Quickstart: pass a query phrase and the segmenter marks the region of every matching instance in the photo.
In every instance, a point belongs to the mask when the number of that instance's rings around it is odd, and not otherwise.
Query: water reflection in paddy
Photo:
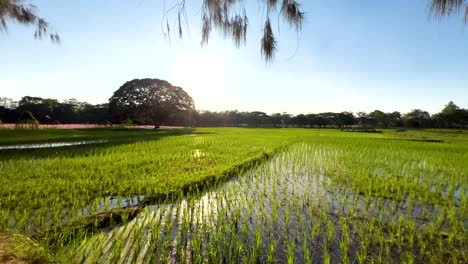
[[[343,252],[352,260],[356,260],[364,243],[363,236],[373,236],[377,234],[397,240],[401,234],[392,234],[392,225],[402,225],[402,231],[415,233],[418,229],[422,231],[438,224],[443,228],[452,228],[448,223],[439,223],[438,218],[444,211],[445,207],[429,205],[410,199],[399,201],[356,193],[352,189],[339,186],[333,182],[332,166],[336,166],[340,156],[340,150],[325,150],[306,144],[298,144],[267,162],[216,188],[190,197],[184,197],[178,202],[148,206],[137,218],[127,224],[96,236],[79,250],[76,261],[85,263],[128,262],[144,263],[219,262],[266,262],[273,257],[280,264],[293,259],[297,264],[311,261],[320,263],[329,261],[336,263],[343,261]],[[377,225],[379,233],[371,234],[373,225]],[[397,259],[402,252],[391,252]],[[344,238],[348,243],[344,249]]]
[[[72,146],[90,144],[95,144],[108,142],[108,140],[89,140],[87,141],[80,141],[60,142],[42,143],[30,144],[26,144],[4,145],[0,145],[0,150],[17,149],[29,149],[50,148]]]

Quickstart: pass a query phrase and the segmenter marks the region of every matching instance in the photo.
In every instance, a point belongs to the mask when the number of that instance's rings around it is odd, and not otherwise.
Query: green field
[[[468,131],[442,130],[386,130],[381,133],[342,132],[330,129],[278,129],[205,128],[199,129],[164,130],[116,129],[50,130],[0,130],[0,145],[52,142],[101,140],[101,143],[34,149],[0,149],[0,235],[22,234],[31,237],[49,252],[50,258],[57,262],[96,263],[310,263],[467,263],[468,231]]]

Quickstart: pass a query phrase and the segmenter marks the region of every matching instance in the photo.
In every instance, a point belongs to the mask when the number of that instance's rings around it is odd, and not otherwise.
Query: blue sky
[[[208,46],[200,47],[200,14],[201,0],[191,0],[187,9],[190,31],[181,42],[173,39],[170,44],[161,30],[163,0],[84,0],[80,1],[38,0],[32,1],[63,39],[60,45],[34,40],[32,28],[10,24],[8,33],[0,33],[0,97],[20,98],[26,95],[63,99],[72,98],[93,103],[103,103],[126,81],[136,78],[160,78],[183,87],[194,99],[198,110],[228,110],[300,113],[312,113],[330,111],[370,111],[374,110],[407,112],[416,107],[436,113],[450,100],[462,107],[468,108],[468,28],[458,16],[438,22],[428,17],[429,0],[370,1],[328,0],[301,1],[307,17],[301,35],[282,23],[278,37],[279,50],[273,63],[266,66],[260,55],[261,11],[256,0],[246,0],[250,22],[247,45],[239,49],[219,34],[213,33]],[[167,7],[174,1],[166,0]]]

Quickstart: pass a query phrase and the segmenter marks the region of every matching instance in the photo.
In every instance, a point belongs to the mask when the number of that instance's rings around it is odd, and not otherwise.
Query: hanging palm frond
[[[432,0],[430,11],[433,16],[437,18],[440,18],[448,16],[460,14],[460,12],[463,12],[465,23],[468,21],[468,1],[464,0]]]
[[[267,62],[272,60],[274,56],[276,49],[276,40],[274,36],[269,18],[267,18],[264,28],[263,32],[263,36],[261,40],[261,52],[264,58]]]
[[[289,24],[293,26],[298,30],[300,30],[302,26],[304,17],[304,13],[300,10],[300,5],[297,1],[293,0],[283,0],[282,5],[281,12],[283,16]]]
[[[278,1],[279,0],[267,0],[266,3],[267,4],[268,12],[269,12],[275,9],[277,5]]]
[[[249,22],[242,0],[203,0],[202,15],[202,44],[207,43],[211,30],[215,29],[224,33],[225,37],[232,38],[234,44],[238,47],[246,42],[247,30]],[[269,17],[270,13],[272,12],[281,4],[279,13],[284,17],[287,22],[298,30],[302,28],[304,14],[301,10],[300,5],[298,1],[292,0],[260,0],[259,2],[266,4],[266,15],[267,19],[264,24],[263,33],[263,37],[261,41],[261,49],[263,57],[267,61],[271,60],[274,56],[276,49],[276,42]]]
[[[0,0],[0,31],[7,31],[7,21],[11,21],[26,25],[35,25],[36,29],[34,34],[35,38],[40,39],[47,35],[48,35],[51,41],[55,43],[60,43],[60,36],[56,33],[49,33],[49,25],[43,18],[39,17],[36,13],[36,6],[23,4],[24,0]]]

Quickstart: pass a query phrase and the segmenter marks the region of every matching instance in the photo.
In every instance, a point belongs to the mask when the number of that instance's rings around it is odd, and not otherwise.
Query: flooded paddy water
[[[81,141],[77,141],[55,142],[39,143],[31,144],[24,144],[4,145],[0,145],[0,150],[6,150],[25,149],[30,149],[51,148],[62,147],[73,146],[91,144],[95,144],[108,142],[108,140],[82,140]]]
[[[178,201],[148,206],[134,219],[125,224],[93,236],[75,250],[74,261],[83,263],[277,263],[402,262],[434,262],[448,260],[467,260],[465,251],[467,223],[466,210],[451,202],[444,204],[430,204],[415,197],[408,196],[403,199],[394,199],[358,192],[347,186],[340,185],[336,179],[338,171],[334,168],[340,163],[341,151],[336,149],[324,149],[304,143],[294,145],[289,149],[263,164],[244,173],[222,185],[183,197]],[[453,191],[457,195],[466,194],[465,188]],[[196,159],[203,156],[196,149],[193,154]]]

